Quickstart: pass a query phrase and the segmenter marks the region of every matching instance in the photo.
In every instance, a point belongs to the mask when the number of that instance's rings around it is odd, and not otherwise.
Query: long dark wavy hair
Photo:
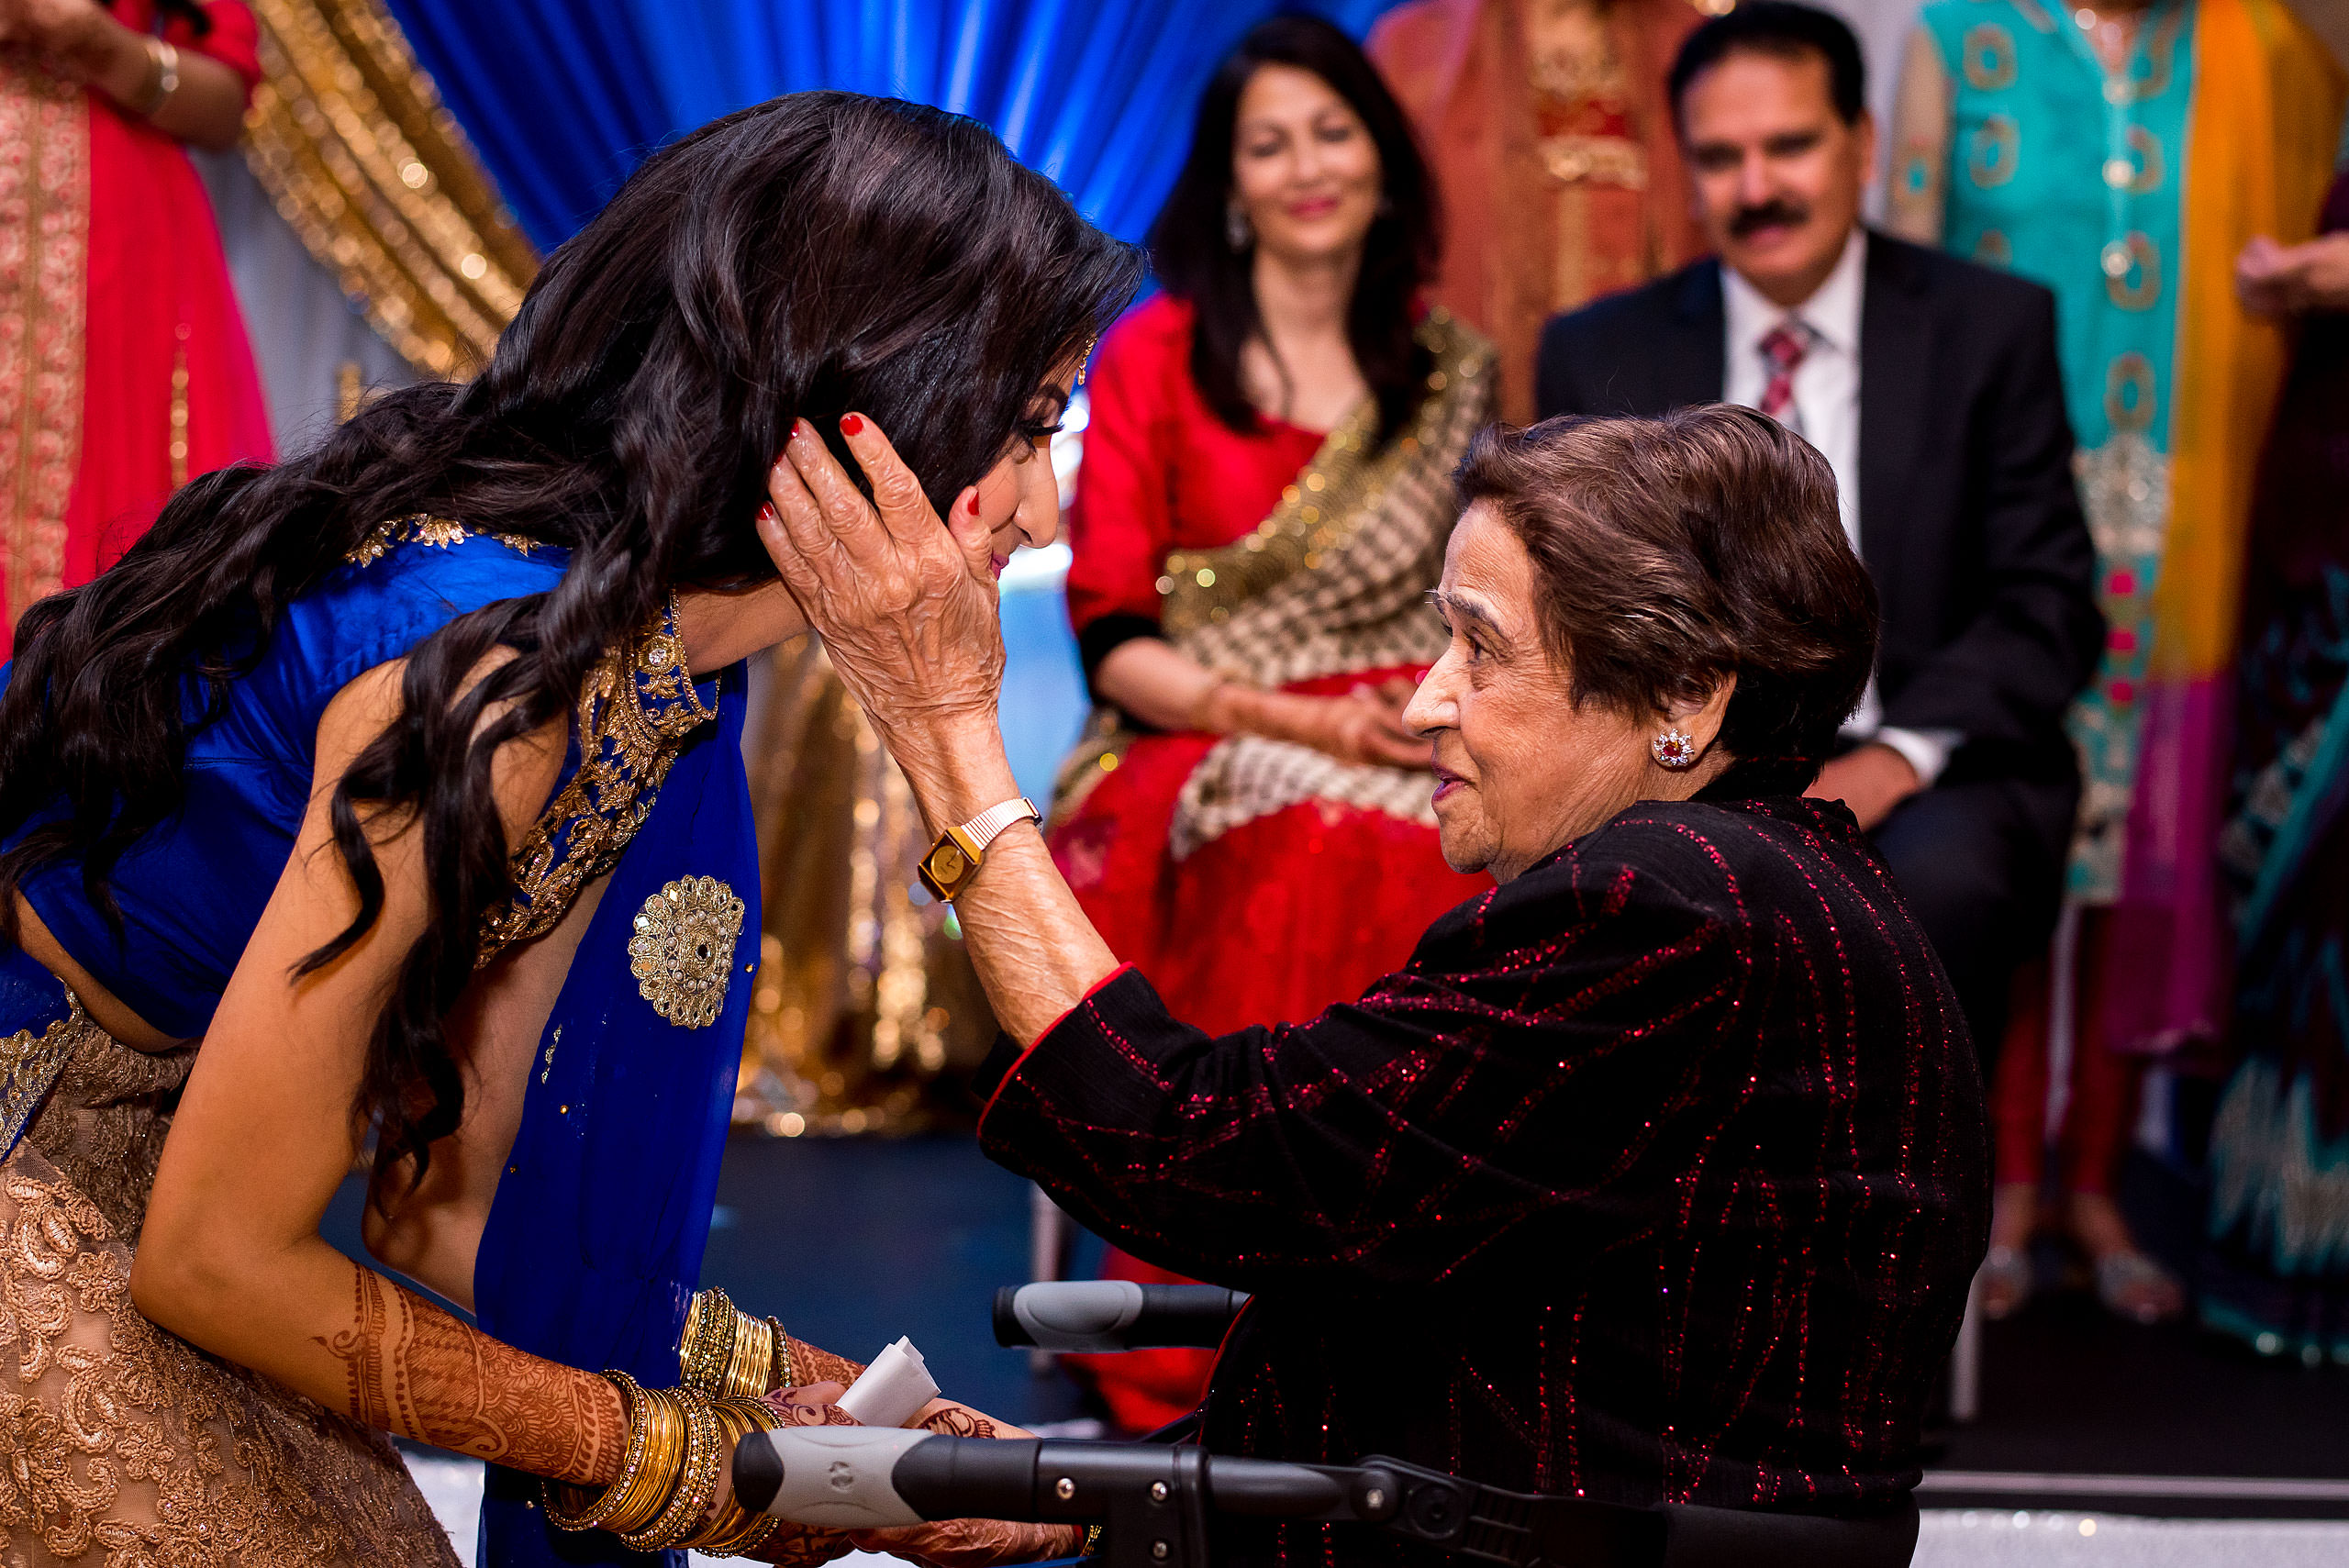
[[[257,664],[290,601],[321,581],[383,520],[422,512],[562,547],[572,553],[556,587],[460,616],[407,653],[400,717],[342,774],[330,806],[335,843],[361,896],[358,915],[296,971],[311,972],[351,947],[379,917],[384,890],[362,820],[386,809],[421,821],[431,913],[373,1025],[355,1111],[376,1129],[379,1173],[413,1155],[419,1180],[432,1142],[461,1124],[462,1081],[443,1022],[472,975],[483,914],[512,886],[490,767],[497,747],[572,713],[588,671],[607,649],[651,620],[673,587],[751,585],[776,574],[752,528],[766,473],[797,416],[838,443],[837,417],[853,408],[875,417],[941,510],[1020,439],[1039,388],[1125,307],[1142,274],[1140,254],[1091,228],[1047,179],[1019,166],[977,122],[917,105],[828,91],[781,97],[712,123],[647,160],[588,228],[553,254],[477,379],[391,391],[307,454],[273,468],[233,467],[190,483],[116,567],[27,611],[0,717],[0,836],[56,803],[66,808],[0,855],[0,911],[12,926],[17,885],[46,862],[78,862],[89,898],[120,926],[107,878],[127,847],[181,806],[189,738],[225,711],[232,683]],[[468,688],[470,673],[500,646],[518,654]]]
[[[1234,132],[1240,98],[1250,78],[1265,64],[1289,65],[1317,74],[1350,105],[1369,131],[1381,161],[1384,200],[1368,233],[1348,317],[1348,337],[1356,363],[1380,406],[1382,442],[1396,431],[1422,400],[1432,356],[1414,339],[1413,318],[1416,293],[1433,275],[1442,245],[1435,192],[1406,117],[1361,49],[1338,28],[1315,17],[1283,14],[1256,26],[1220,64],[1200,98],[1186,161],[1148,237],[1156,276],[1169,293],[1192,304],[1196,317],[1190,369],[1203,400],[1226,425],[1245,434],[1261,427],[1239,379],[1242,348],[1264,331],[1252,284],[1253,245],[1234,250],[1226,235],[1227,208],[1233,194]]]

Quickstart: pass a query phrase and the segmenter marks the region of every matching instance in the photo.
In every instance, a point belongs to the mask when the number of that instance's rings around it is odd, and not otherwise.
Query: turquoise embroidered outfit
[[[2106,62],[2086,35],[2098,17],[2031,0],[1935,0],[1920,17],[1949,84],[1950,117],[1940,233],[1950,250],[2009,268],[2053,289],[2082,498],[2099,553],[2099,600],[2110,626],[2103,662],[2069,719],[2083,770],[2083,807],[2067,878],[2075,900],[2111,909],[2102,1029],[2116,1050],[2161,1050],[2225,1029],[2227,950],[2214,849],[2225,806],[2223,763],[2253,469],[2283,371],[2282,341],[2271,325],[2248,319],[2232,295],[2233,259],[2253,234],[2305,238],[2325,184],[2341,114],[2342,73],[2280,0],[2155,0],[2136,20],[2126,60]],[[1926,189],[1932,170],[1907,168],[1911,191]]]
[[[621,1368],[651,1385],[678,1381],[677,1340],[699,1269],[756,958],[756,865],[739,741],[745,686],[740,667],[696,685],[667,620],[608,652],[586,680],[557,795],[514,859],[512,894],[484,919],[479,960],[550,929],[596,877],[610,877],[540,1040],[515,1146],[489,1217],[473,1284],[480,1326],[517,1348],[586,1369]],[[130,1257],[170,1118],[197,1045],[150,1056],[111,1040],[48,971],[11,946],[0,954],[0,1342],[15,1334],[20,1374],[0,1399],[0,1526],[52,1562],[195,1563],[238,1561],[236,1542],[268,1540],[274,1562],[307,1564],[454,1562],[446,1540],[385,1437],[148,1325],[127,1297]],[[355,676],[406,652],[460,614],[553,586],[565,552],[419,517],[388,523],[322,582],[289,604],[259,662],[188,744],[185,809],[131,845],[112,877],[119,929],[91,907],[77,864],[50,863],[25,881],[23,894],[63,948],[128,1006],[163,1032],[198,1042],[291,851],[313,784],[317,726],[328,700]],[[495,1472],[483,1515],[481,1562],[499,1568],[559,1561],[530,1483]],[[644,1561],[601,1536],[562,1540],[560,1561]],[[114,1410],[92,1438],[80,1411]]]
[[[2126,74],[2110,78],[2071,19],[2032,0],[1943,0],[1921,14],[1948,66],[1954,92],[1944,243],[1953,251],[2015,270],[2056,292],[2059,348],[2085,506],[2099,552],[2099,599],[2111,630],[2103,662],[2069,721],[2084,768],[2081,823],[2068,880],[2074,896],[2108,903],[2116,895],[2138,751],[2138,692],[2145,678],[2153,593],[2160,573],[2170,501],[2169,449],[2176,332],[2175,272],[2181,249],[2179,185],[2195,68],[2190,0],[2159,0],[2142,23],[2136,57]]]

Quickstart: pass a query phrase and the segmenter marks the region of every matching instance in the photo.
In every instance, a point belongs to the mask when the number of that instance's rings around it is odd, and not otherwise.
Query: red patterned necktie
[[[1799,431],[1799,414],[1790,420],[1787,417],[1794,406],[1794,374],[1806,356],[1810,343],[1810,329],[1798,319],[1790,317],[1765,334],[1757,344],[1770,373],[1760,404],[1761,411]]]

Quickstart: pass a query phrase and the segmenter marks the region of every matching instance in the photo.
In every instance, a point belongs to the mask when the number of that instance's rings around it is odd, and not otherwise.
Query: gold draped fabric
[[[946,908],[918,891],[912,869],[930,843],[905,779],[838,678],[817,639],[779,648],[758,673],[746,741],[751,796],[760,839],[764,930],[734,1116],[779,1134],[912,1130],[931,1112],[924,1090],[947,1066],[974,1067],[997,1030]]]
[[[248,117],[250,167],[312,254],[363,307],[370,324],[421,373],[437,377],[459,375],[484,361],[537,272],[536,252],[514,223],[466,139],[379,0],[248,0],[259,24],[263,78]]]
[[[4,612],[10,626],[28,606],[61,587],[66,551],[66,510],[80,457],[89,205],[89,141],[86,95],[80,88],[24,60],[0,58],[0,553],[6,564]]]

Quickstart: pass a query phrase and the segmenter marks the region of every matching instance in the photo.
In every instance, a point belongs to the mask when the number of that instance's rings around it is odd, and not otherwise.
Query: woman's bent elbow
[[[217,1241],[149,1227],[142,1236],[133,1262],[129,1284],[132,1301],[141,1315],[160,1327],[200,1345],[207,1339],[206,1327],[234,1316],[239,1297],[252,1286],[251,1271],[240,1267]]]

